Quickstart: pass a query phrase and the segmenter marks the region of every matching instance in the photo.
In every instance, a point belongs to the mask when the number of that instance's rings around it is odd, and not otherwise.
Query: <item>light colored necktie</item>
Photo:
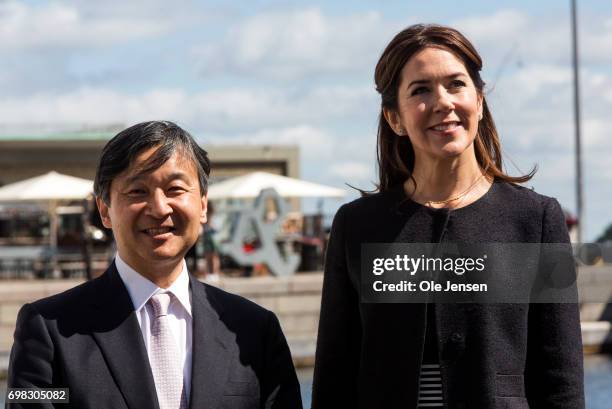
[[[168,318],[168,308],[172,298],[171,293],[159,293],[150,297],[149,302],[153,309],[153,315],[151,325],[150,354],[150,362],[158,397],[160,409],[186,409],[187,405],[183,382],[183,374],[181,358],[176,342],[172,335]]]

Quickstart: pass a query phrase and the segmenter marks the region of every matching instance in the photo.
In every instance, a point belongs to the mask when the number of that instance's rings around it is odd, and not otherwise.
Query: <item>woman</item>
[[[533,173],[515,178],[504,173],[499,138],[484,95],[484,83],[480,76],[482,60],[470,42],[455,29],[434,25],[414,25],[397,34],[384,51],[376,67],[375,81],[382,100],[378,131],[379,191],[342,206],[334,219],[326,263],[313,388],[313,408],[399,408],[432,407],[465,408],[584,408],[582,350],[577,304],[371,304],[359,303],[361,243],[427,243],[452,242],[509,243],[567,243],[569,239],[559,202],[517,185],[532,178]]]

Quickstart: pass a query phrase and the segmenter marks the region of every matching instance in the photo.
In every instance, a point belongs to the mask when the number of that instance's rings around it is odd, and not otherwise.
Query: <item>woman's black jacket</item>
[[[442,237],[460,242],[499,243],[569,243],[563,212],[557,201],[528,189],[502,182],[495,182],[484,196],[468,206],[452,211],[435,211],[407,199],[401,187],[358,199],[341,207],[334,218],[326,261],[313,386],[313,409],[331,408],[398,409],[416,408],[418,396],[419,374],[425,338],[427,304],[367,304],[359,301],[361,243],[410,243],[433,242]],[[436,304],[436,332],[446,408],[560,408],[584,408],[582,347],[578,305],[574,303],[540,304]]]

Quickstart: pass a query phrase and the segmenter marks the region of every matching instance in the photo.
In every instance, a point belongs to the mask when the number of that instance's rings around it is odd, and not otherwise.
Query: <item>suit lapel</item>
[[[193,333],[191,397],[190,401],[190,408],[194,409],[206,407],[217,407],[221,403],[224,387],[228,377],[228,372],[232,358],[230,347],[235,342],[234,335],[228,330],[220,319],[222,311],[220,307],[206,290],[206,286],[190,275],[192,294]]]
[[[155,387],[146,349],[130,297],[119,275],[113,262],[100,281],[97,290],[94,295],[93,336],[100,348],[111,372],[130,409],[145,408],[159,409]]]

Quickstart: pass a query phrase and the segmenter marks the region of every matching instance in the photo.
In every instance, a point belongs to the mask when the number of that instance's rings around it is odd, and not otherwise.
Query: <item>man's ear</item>
[[[109,215],[109,207],[100,197],[96,197],[96,202],[102,223],[106,228],[111,229],[112,229],[112,223],[111,219]]]
[[[202,201],[202,209],[200,217],[200,224],[205,224],[207,221],[207,194],[204,194],[201,199]]]
[[[393,131],[398,135],[404,135],[403,127],[402,127],[399,115],[396,110],[389,109],[383,107],[383,114],[387,122]]]

